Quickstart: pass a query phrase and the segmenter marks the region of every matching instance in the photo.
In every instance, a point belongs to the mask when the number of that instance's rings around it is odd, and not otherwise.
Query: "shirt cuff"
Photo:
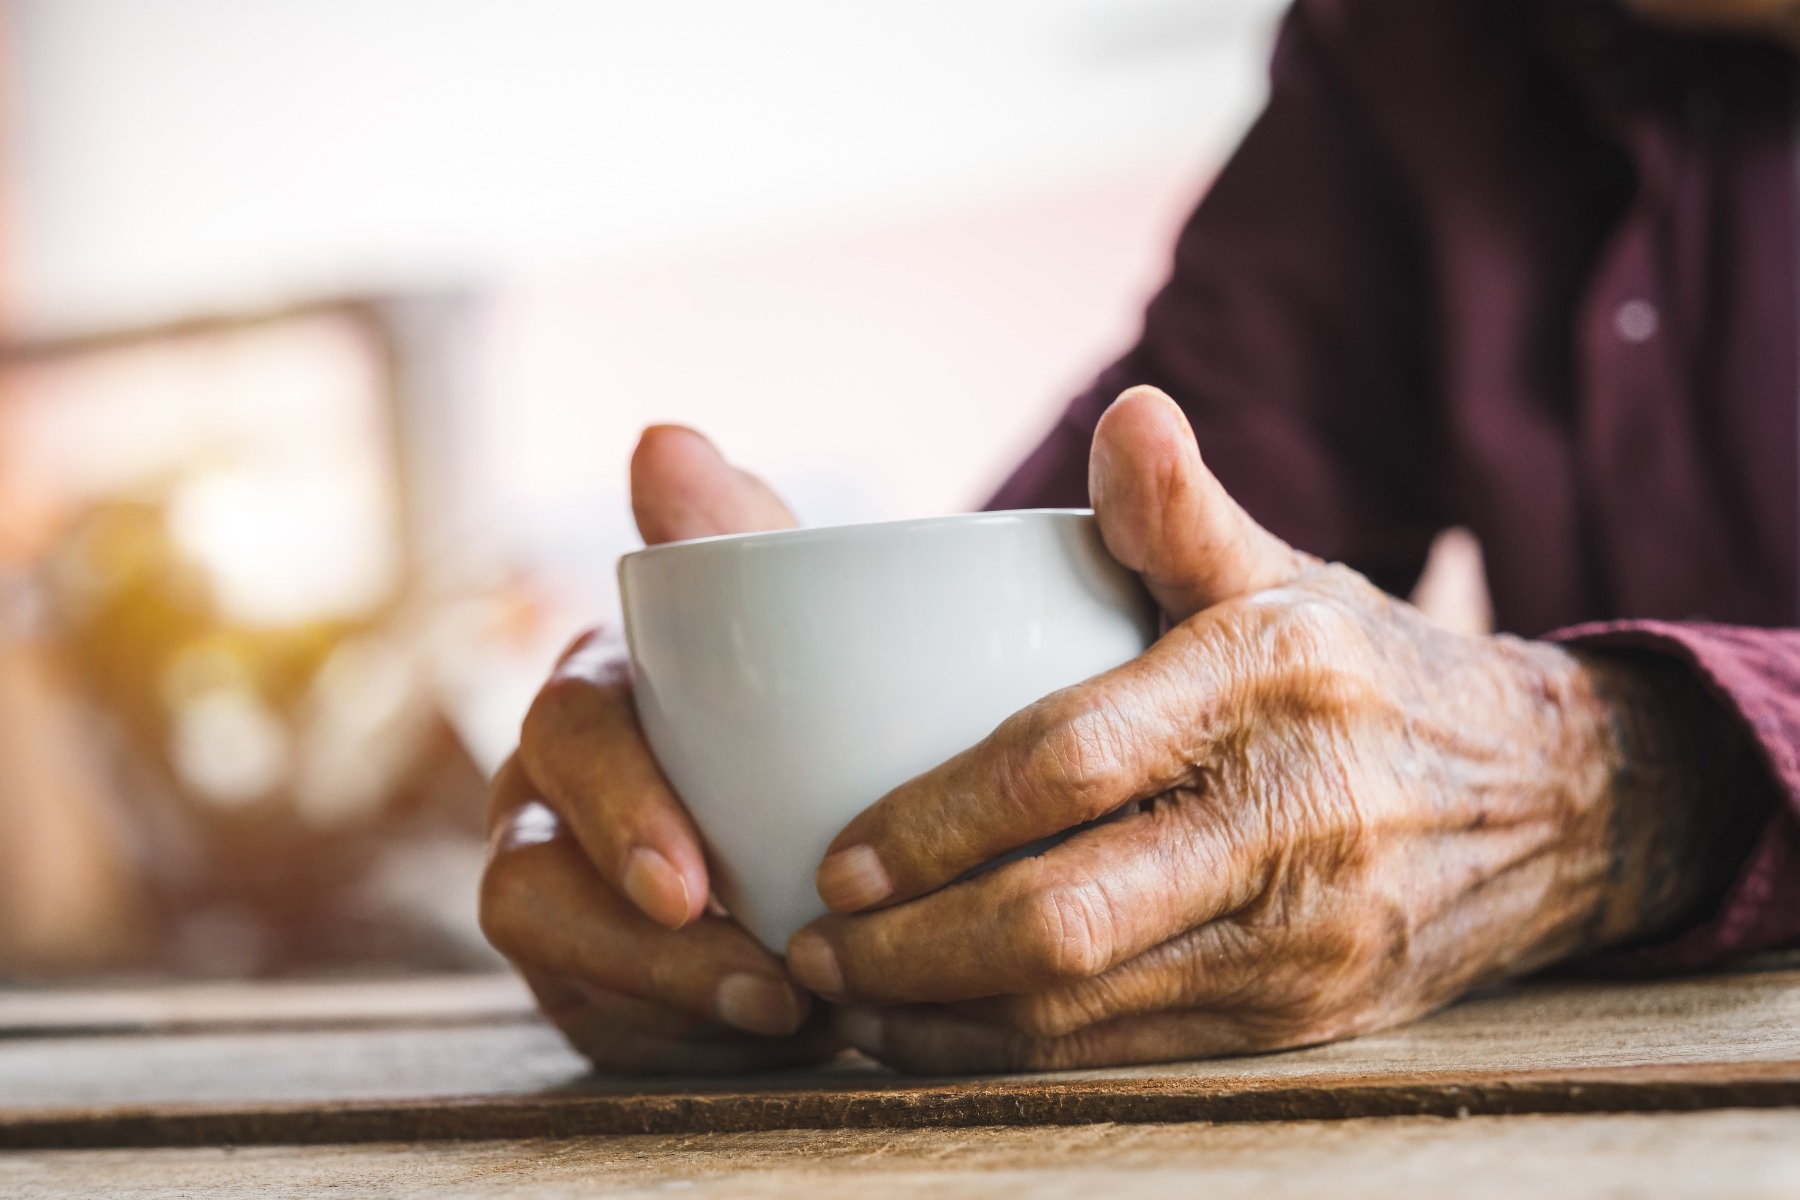
[[[1553,633],[1545,640],[1591,650],[1624,649],[1663,654],[1680,661],[1738,722],[1757,749],[1767,772],[1769,817],[1715,911],[1668,940],[1605,954],[1581,965],[1583,972],[1613,975],[1659,974],[1701,970],[1735,958],[1800,942],[1800,630],[1751,628],[1692,622],[1620,621],[1582,625]]]

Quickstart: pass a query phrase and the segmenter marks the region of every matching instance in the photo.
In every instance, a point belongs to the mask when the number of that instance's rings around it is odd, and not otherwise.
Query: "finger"
[[[705,911],[709,880],[702,842],[688,814],[665,779],[642,734],[632,703],[628,662],[611,646],[596,642],[571,652],[536,697],[522,725],[517,762],[521,785],[544,799],[565,820],[599,875],[654,920],[674,930],[699,919]]]
[[[519,806],[495,837],[495,850],[483,877],[480,914],[484,933],[501,952],[520,966],[665,1005],[689,1016],[718,1021],[742,1031],[769,1036],[790,1036],[805,1020],[811,1000],[787,981],[780,963],[732,921],[709,916],[678,932],[652,922],[605,884],[547,807],[532,801]]]
[[[682,1030],[672,1032],[655,1014],[668,1012],[643,1001],[593,988],[577,986],[534,971],[526,974],[546,1016],[599,1071],[624,1074],[730,1074],[818,1062],[842,1050],[843,1043],[821,1018],[789,1038],[752,1037],[716,1029],[699,1034]]]
[[[1360,899],[1310,906],[1288,892],[1273,922],[1267,893],[1238,914],[1188,930],[1103,973],[1028,993],[999,995],[955,1004],[963,1014],[1036,1037],[1057,1037],[1122,1017],[1188,1008],[1231,1010],[1246,1028],[1289,1033],[1301,1040],[1320,1040],[1375,1001],[1386,1011],[1415,997],[1386,995],[1382,984],[1395,954],[1393,927],[1368,917]],[[1472,840],[1463,828],[1413,844],[1407,865],[1415,895],[1409,903],[1406,951],[1413,962],[1432,965],[1442,987],[1418,994],[1425,1006],[1464,992],[1480,969],[1465,953],[1472,940],[1504,937],[1533,919],[1514,898],[1541,895],[1543,887],[1489,888],[1491,903],[1474,919],[1455,900],[1494,880],[1556,870],[1543,852],[1554,832],[1528,822],[1512,828],[1497,826]]]
[[[510,819],[519,808],[537,797],[518,763],[516,753],[506,758],[490,783],[487,826],[490,840],[489,855],[497,851],[495,840],[510,832]]]
[[[715,1019],[684,1013],[664,1004],[524,966],[518,971],[531,987],[543,1015],[561,1028],[596,1009],[603,1012],[607,1021],[623,1030],[660,1039],[701,1042],[721,1040],[743,1035]]]
[[[1176,622],[1212,604],[1290,582],[1315,562],[1262,528],[1231,497],[1204,463],[1185,414],[1167,395],[1154,387],[1140,386],[1125,391],[1100,418],[1092,443],[1089,477],[1090,496],[1105,544],[1115,559],[1139,574],[1164,611]]]
[[[675,425],[655,425],[642,433],[630,467],[632,504],[641,535],[648,544],[727,534],[791,528],[797,523],[785,504],[758,478],[729,464],[706,437],[694,430]]]
[[[583,981],[523,966],[517,969],[538,999],[538,1009],[559,1027],[590,1011],[603,1011],[609,1022],[634,1033],[641,1033],[673,1042],[717,1042],[746,1035],[712,1016],[694,1016],[669,1006]]]
[[[1094,977],[1068,981],[1034,992],[990,996],[953,1005],[965,1015],[1037,1038],[1055,1038],[1118,1019],[1180,1009],[1241,1010],[1270,1013],[1290,1007],[1302,989],[1294,986],[1312,968],[1329,968],[1330,949],[1314,956],[1284,940],[1278,947],[1234,919],[1223,919],[1186,931]]]
[[[802,985],[832,1000],[879,1004],[958,1001],[1001,994],[1029,992],[1098,975],[1172,937],[1249,905],[1265,886],[1263,833],[1250,806],[1224,804],[1210,796],[1193,793],[1085,831],[1036,857],[1026,858],[902,905],[853,916],[835,914],[819,919],[795,935],[788,945],[787,970]]]
[[[904,1071],[935,1075],[1071,1069],[1215,1057],[1284,1048],[1279,1038],[1268,1038],[1242,1026],[1232,1015],[1201,1011],[1166,1013],[1128,1018],[1058,1037],[1037,1038],[937,1006],[923,1005],[889,1009],[851,1008],[835,1012],[831,1025],[844,1041],[873,1058]]]
[[[1045,990],[988,997],[955,1005],[962,1014],[1038,1038],[1055,1038],[1126,1016],[1138,1016],[1191,1007],[1257,1007],[1274,975],[1289,975],[1295,968],[1236,921],[1222,919],[1178,935],[1094,977],[1056,984]]]
[[[1189,782],[1200,751],[1217,735],[1222,699],[1231,693],[1234,662],[1210,649],[1205,622],[1177,627],[1137,659],[1022,709],[979,744],[893,790],[852,821],[832,842],[815,878],[822,901],[836,911],[853,912],[925,894],[1010,851],[1112,813],[1124,805]]]

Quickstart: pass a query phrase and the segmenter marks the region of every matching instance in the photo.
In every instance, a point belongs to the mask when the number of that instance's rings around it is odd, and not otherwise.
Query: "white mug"
[[[728,536],[665,544],[623,556],[619,576],[638,716],[656,759],[708,842],[716,892],[733,916],[778,955],[794,932],[826,911],[815,890],[815,872],[831,840],[851,819],[893,788],[979,741],[1009,715],[1040,697],[1122,664],[1146,649],[1158,634],[1158,612],[1136,578],[1107,554],[1090,511],[1030,510]]]

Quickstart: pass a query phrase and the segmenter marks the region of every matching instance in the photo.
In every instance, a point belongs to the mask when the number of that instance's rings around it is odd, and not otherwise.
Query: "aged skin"
[[[572,646],[528,713],[518,753],[497,774],[492,791],[490,856],[481,891],[481,920],[489,939],[519,966],[546,1014],[600,1069],[627,1072],[731,1072],[821,1059],[844,1044],[816,1018],[802,1030],[812,1010],[811,997],[788,980],[782,964],[732,921],[708,911],[707,871],[696,831],[658,769],[636,724],[623,645],[597,630]],[[763,483],[729,466],[702,436],[673,426],[647,429],[632,462],[632,499],[641,534],[649,544],[714,534],[789,527],[795,521]]]
[[[1180,409],[1153,388],[1124,394],[1097,429],[1090,486],[1108,548],[1142,576],[1175,625],[1133,663],[1026,708],[979,745],[889,794],[842,832],[819,871],[820,894],[837,912],[794,936],[785,968],[726,918],[706,912],[706,865],[692,826],[657,771],[631,717],[628,674],[615,650],[594,639],[573,652],[540,697],[495,791],[495,846],[482,896],[488,935],[524,969],[551,1016],[600,1067],[617,1070],[719,1071],[817,1059],[847,1042],[903,1069],[949,1071],[1098,1065],[1262,1050],[1328,1040],[1407,1021],[1480,984],[1669,929],[1716,893],[1755,763],[1682,669],[1630,656],[1582,657],[1548,644],[1449,633],[1348,570],[1298,554],[1252,523],[1205,468]],[[634,462],[634,498],[647,539],[789,524],[780,502],[687,430],[650,430]],[[951,885],[958,876],[1010,849],[1123,807],[1131,811],[1041,854]]]

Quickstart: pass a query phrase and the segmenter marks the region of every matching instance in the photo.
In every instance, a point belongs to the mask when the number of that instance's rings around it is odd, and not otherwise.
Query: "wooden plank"
[[[1603,1195],[1759,1198],[1800,1196],[1800,1110],[1735,1111],[1688,1114],[1432,1118],[1220,1125],[1090,1126],[1082,1128],[787,1131],[403,1145],[0,1153],[0,1193],[22,1200],[104,1197],[256,1196],[268,1200],[316,1196],[666,1196],[872,1200],[1003,1196],[1015,1200],[1146,1194],[1253,1200],[1455,1195],[1461,1200],[1546,1200]]]
[[[1681,1067],[1527,1073],[1398,1074],[1347,1081],[1331,1078],[1275,1083],[1223,1083],[1197,1079],[1157,1085],[1134,1081],[1072,1085],[1023,1077],[881,1087],[852,1082],[840,1087],[808,1086],[435,1100],[53,1112],[0,1118],[0,1149],[146,1147],[536,1138],[626,1133],[703,1133],[793,1129],[881,1129],[1315,1120],[1412,1115],[1455,1117],[1541,1113],[1668,1112],[1800,1106],[1800,1064],[1736,1068]]]
[[[511,973],[339,982],[216,983],[98,989],[0,991],[0,1038],[63,1036],[120,1033],[161,1033],[209,1030],[441,1024],[531,1020],[535,1012],[529,990]]]
[[[1425,1114],[1685,1110],[1731,1106],[1800,1105],[1800,971],[1772,972],[1645,984],[1545,983],[1477,998],[1407,1028],[1334,1045],[1253,1058],[1041,1075],[927,1080],[899,1076],[858,1060],[821,1070],[712,1081],[612,1079],[584,1076],[582,1063],[550,1029],[534,1023],[484,1024],[455,1028],[335,1029],[0,1041],[0,1148],[345,1142],[773,1129],[1268,1120]]]

